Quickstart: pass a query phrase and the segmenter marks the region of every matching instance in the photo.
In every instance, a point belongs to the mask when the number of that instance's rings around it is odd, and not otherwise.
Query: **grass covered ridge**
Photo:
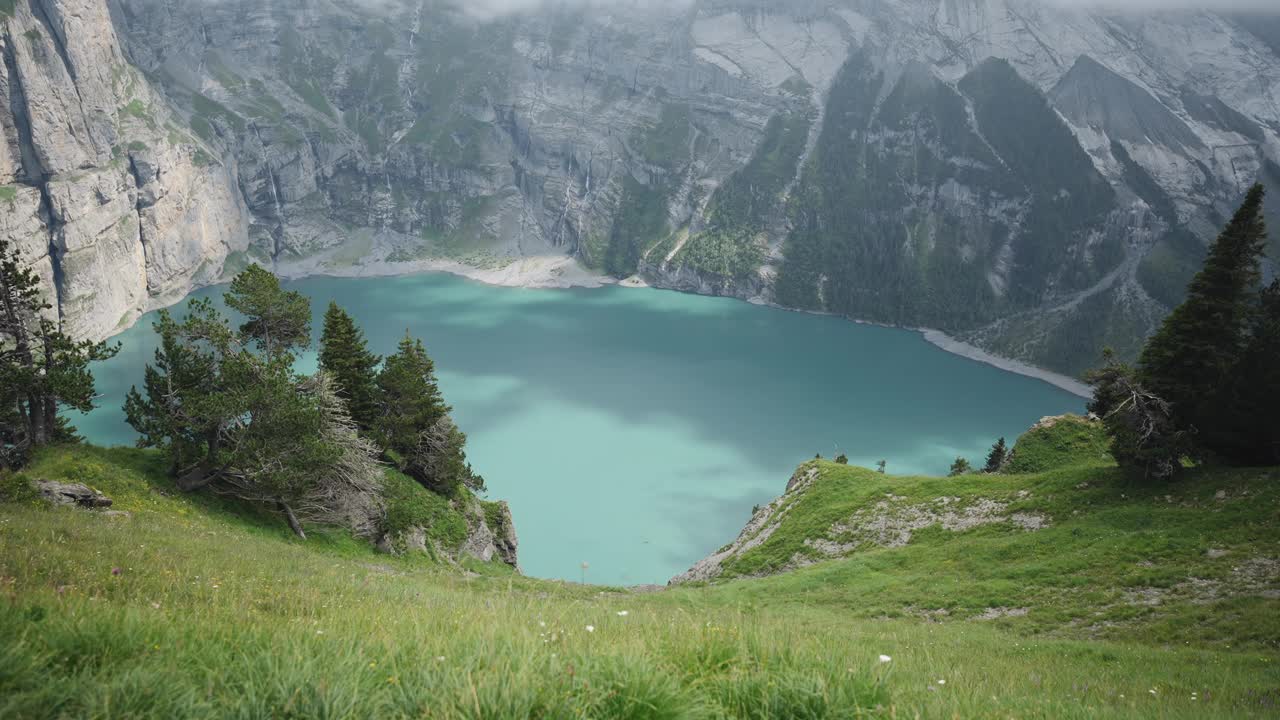
[[[812,490],[844,509],[794,508],[817,525],[886,491],[920,502],[972,495],[1008,498],[1020,510],[1050,514],[1053,523],[1036,533],[992,523],[960,533],[925,528],[903,547],[866,549],[784,575],[648,594],[452,569],[423,555],[390,558],[341,533],[316,533],[304,544],[277,521],[221,500],[170,492],[159,457],[145,451],[75,448],[40,456],[25,476],[84,482],[113,497],[127,518],[41,506],[10,476],[0,487],[0,717],[101,717],[780,718],[866,717],[1179,718],[1272,716],[1280,700],[1273,599],[1257,596],[1196,605],[1171,601],[1135,607],[1128,617],[1102,616],[1108,632],[1073,622],[1076,609],[1106,606],[1108,589],[1177,588],[1185,575],[1223,580],[1252,557],[1276,557],[1275,474],[1258,471],[1191,479],[1166,493],[1143,492],[1116,482],[1109,467],[1085,464],[1028,476],[902,478],[821,462]],[[1028,608],[1027,614],[988,621],[973,619],[990,607]],[[777,533],[760,551],[781,554],[799,538]],[[1210,559],[1206,547],[1228,552]]]
[[[796,569],[773,577],[724,584],[721,591],[745,601],[817,602],[862,619],[917,617],[931,621],[990,620],[1029,635],[1109,639],[1162,646],[1185,645],[1249,648],[1270,654],[1280,652],[1280,469],[1198,469],[1172,485],[1143,483],[1126,478],[1107,458],[1100,425],[1070,417],[1034,428],[1018,440],[1009,468],[1039,472],[942,478],[894,476],[824,461],[809,462],[797,473],[813,481],[779,499],[774,522],[762,523],[754,541],[721,562],[722,577],[753,577]]]

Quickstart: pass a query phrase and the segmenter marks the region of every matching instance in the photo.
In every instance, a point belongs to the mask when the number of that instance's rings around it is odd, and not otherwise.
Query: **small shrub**
[[[468,529],[465,518],[443,497],[426,489],[416,481],[400,472],[388,469],[384,482],[384,496],[386,508],[383,530],[393,536],[417,527],[424,528],[429,539],[437,541],[446,547],[458,547],[466,538]]]
[[[39,494],[32,483],[22,474],[13,472],[7,469],[0,469],[0,502],[11,503],[33,503],[38,500]]]
[[[990,474],[999,473],[1003,469],[1010,459],[1005,438],[1001,437],[992,447],[988,455],[984,468],[984,472]]]

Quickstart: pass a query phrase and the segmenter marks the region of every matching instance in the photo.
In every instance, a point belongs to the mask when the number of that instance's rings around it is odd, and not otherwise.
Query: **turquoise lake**
[[[1041,381],[1006,372],[938,350],[916,333],[745,304],[739,301],[648,289],[529,290],[488,286],[446,274],[368,279],[311,278],[287,284],[312,298],[318,336],[321,313],[335,299],[362,324],[375,352],[389,353],[406,329],[425,340],[458,425],[469,435],[468,458],[488,482],[490,498],[509,500],[516,520],[523,569],[531,576],[579,580],[583,561],[590,564],[587,581],[608,584],[662,583],[735,537],[756,506],[780,494],[795,466],[821,452],[826,458],[845,451],[854,464],[870,466],[885,458],[889,474],[945,473],[957,455],[979,464],[996,437],[1014,438],[1044,415],[1083,411],[1083,400]],[[149,316],[121,335],[122,353],[95,369],[102,407],[75,424],[88,439],[101,444],[132,444],[135,438],[120,409],[125,392],[141,378],[156,346]],[[301,360],[304,371],[316,366],[313,353]],[[220,288],[196,293],[219,296]]]

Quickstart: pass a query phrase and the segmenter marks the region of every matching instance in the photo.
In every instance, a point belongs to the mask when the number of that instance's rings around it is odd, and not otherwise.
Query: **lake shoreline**
[[[620,586],[666,582],[731,538],[755,506],[773,497],[798,464],[820,453],[829,458],[844,452],[853,464],[870,467],[887,458],[892,473],[908,475],[944,475],[956,457],[984,457],[994,437],[1013,437],[1044,417],[1082,411],[1083,401],[1051,384],[1030,380],[927,346],[920,335],[801,312],[774,312],[682,292],[627,292],[605,288],[560,291],[509,290],[442,271],[353,279],[340,272],[288,281],[283,287],[311,298],[313,323],[332,298],[348,309],[373,353],[391,353],[406,332],[429,341],[441,388],[454,408],[454,421],[468,433],[468,455],[494,496],[508,502],[520,528],[522,564],[533,577],[579,579],[581,562],[591,563],[591,581]],[[134,445],[137,437],[122,408],[160,343],[149,315],[118,339],[125,345],[119,355],[94,367],[98,399],[92,412],[70,416],[83,437],[101,446]],[[298,356],[297,372],[313,372],[317,358],[313,348]],[[218,301],[227,284],[199,289],[191,298]],[[516,272],[497,278],[511,284]],[[186,302],[171,312],[186,314]]]
[[[596,288],[613,285],[625,288],[648,288],[699,295],[676,289],[652,285],[638,276],[620,280],[593,272],[568,255],[525,257],[502,266],[478,267],[456,260],[441,258],[396,262],[380,259],[343,268],[324,264],[323,260],[300,261],[277,266],[273,271],[287,280],[298,280],[310,277],[359,278],[398,277],[421,274],[443,273],[494,286],[530,289],[551,289]],[[1091,388],[1080,380],[1014,359],[1000,356],[955,338],[938,329],[895,325],[847,317],[831,313],[786,307],[764,299],[724,296],[752,304],[795,312],[836,317],[858,324],[917,332],[930,344],[946,352],[1008,372],[1039,380],[1084,399],[1092,397]],[[149,308],[154,310],[175,305],[185,299],[185,295],[171,303]],[[121,325],[112,335],[119,334],[134,324]],[[194,286],[188,294],[200,288]]]

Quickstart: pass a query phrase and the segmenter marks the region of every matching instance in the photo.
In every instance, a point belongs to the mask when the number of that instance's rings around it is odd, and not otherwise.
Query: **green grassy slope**
[[[645,594],[521,578],[483,565],[466,574],[417,558],[390,558],[338,533],[316,533],[304,544],[275,522],[219,501],[173,494],[154,456],[139,451],[72,448],[41,457],[26,476],[83,481],[113,497],[127,519],[39,506],[17,494],[14,477],[0,485],[0,622],[0,717],[629,717],[633,718],[1006,717],[1268,717],[1277,707],[1276,599],[1244,596],[1201,604],[1176,599],[1183,576],[1226,582],[1252,558],[1277,556],[1275,474],[1253,471],[1196,477],[1160,494],[1125,485],[1097,461],[1039,475],[951,479],[894,477],[823,463],[815,488],[829,500],[794,515],[817,527],[885,491],[912,498],[1002,494],[1054,521],[1035,533],[991,524],[958,534],[935,528],[918,531],[906,547],[870,549],[781,576]],[[1169,589],[1160,606],[1110,607],[1128,589]],[[761,557],[789,556],[799,536],[775,535]],[[972,619],[990,607],[1029,608],[1026,615],[989,621]],[[1075,623],[1092,606],[1105,612]]]
[[[798,571],[724,586],[720,591],[745,600],[767,598],[823,604],[860,619],[914,617],[930,621],[992,620],[1023,635],[1123,640],[1163,647],[1182,645],[1280,652],[1280,469],[1196,470],[1172,485],[1155,485],[1128,480],[1108,461],[1098,425],[1066,419],[1051,427],[1034,429],[1019,440],[1006,474],[947,478],[887,476],[865,469],[816,461],[800,470],[816,469],[816,479],[804,490],[788,495],[781,522],[766,540],[724,562],[724,577],[757,576],[799,566]],[[817,540],[839,545],[844,558],[830,561]]]

